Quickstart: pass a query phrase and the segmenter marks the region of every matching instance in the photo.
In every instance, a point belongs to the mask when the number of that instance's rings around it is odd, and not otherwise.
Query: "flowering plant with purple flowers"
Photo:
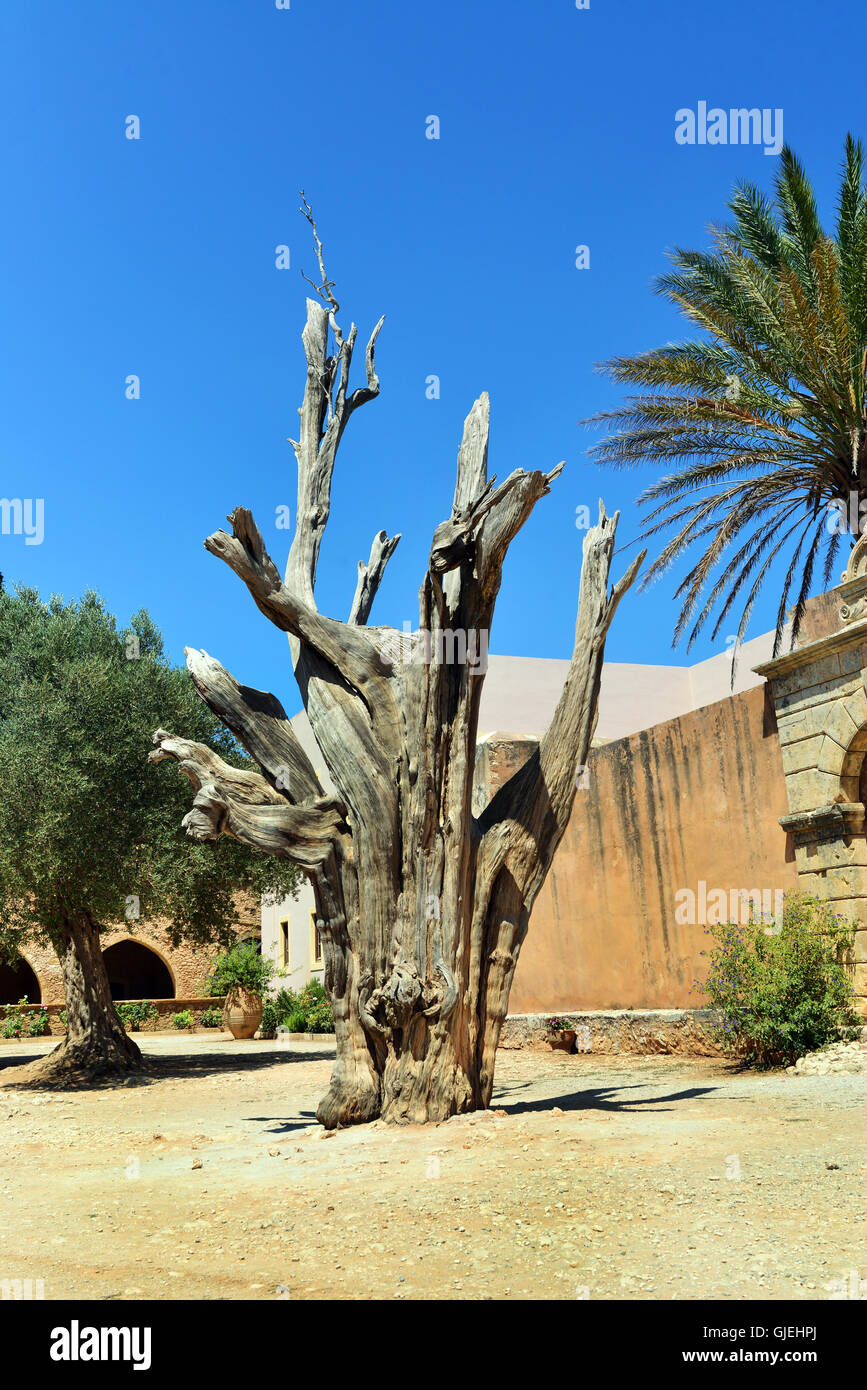
[[[843,1036],[854,1037],[858,1019],[854,1012],[851,979],[852,946],[856,923],[833,912],[832,905],[805,894],[787,893],[784,899],[782,920],[772,929],[760,920],[710,926],[705,929],[714,941],[708,975],[697,987],[707,994],[719,1020],[715,1031],[726,1050],[740,1057],[747,1066],[763,1067],[784,1065]]]
[[[547,1019],[547,1026],[550,1032],[554,1032],[574,1030],[575,1026],[574,1021],[568,1018],[557,1016]]]

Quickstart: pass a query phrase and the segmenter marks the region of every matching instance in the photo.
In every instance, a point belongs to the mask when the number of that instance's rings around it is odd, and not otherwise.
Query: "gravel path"
[[[867,1073],[742,1075],[710,1059],[568,1056],[533,1050],[500,1052],[494,1110],[428,1127],[365,1126],[328,1136],[312,1123],[316,1101],[326,1085],[334,1050],[327,1044],[233,1043],[229,1038],[141,1036],[161,1071],[144,1083],[72,1093],[4,1090],[17,1064],[48,1050],[43,1042],[0,1044],[0,1278],[42,1278],[47,1298],[355,1298],[828,1299],[867,1279],[867,1155],[864,1121]]]

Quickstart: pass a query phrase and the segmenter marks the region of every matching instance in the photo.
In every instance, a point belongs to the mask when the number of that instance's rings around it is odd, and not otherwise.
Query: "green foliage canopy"
[[[65,917],[80,911],[105,928],[127,920],[165,918],[173,941],[228,941],[236,912],[232,899],[238,892],[283,896],[296,890],[300,872],[287,861],[259,854],[228,837],[204,845],[188,839],[180,825],[189,807],[189,788],[173,764],[148,764],[153,729],[168,722],[182,736],[207,744],[229,763],[247,768],[253,765],[199,698],[186,672],[167,661],[160,632],[143,609],[123,632],[95,592],[69,603],[54,595],[45,603],[34,590],[24,588],[0,593],[0,949],[12,959],[28,935],[53,943]]]

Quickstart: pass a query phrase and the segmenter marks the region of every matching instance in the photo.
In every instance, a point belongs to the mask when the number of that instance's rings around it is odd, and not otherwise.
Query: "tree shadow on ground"
[[[90,1078],[72,1078],[68,1076],[22,1077],[19,1082],[14,1073],[44,1059],[28,1055],[10,1058],[0,1065],[0,1088],[9,1091],[62,1091],[79,1092],[147,1086],[168,1080],[198,1079],[240,1072],[259,1073],[291,1063],[307,1063],[318,1060],[333,1061],[333,1050],[320,1048],[315,1051],[289,1051],[282,1048],[275,1052],[251,1052],[235,1051],[161,1055],[157,1053],[145,1053],[143,1071]]]
[[[306,1051],[292,1051],[282,1048],[274,1052],[240,1052],[210,1053],[203,1055],[170,1055],[148,1054],[148,1061],[153,1068],[153,1079],[182,1079],[189,1076],[210,1076],[233,1072],[260,1072],[288,1064],[309,1063],[315,1061],[334,1062],[334,1049],[321,1049]]]
[[[284,1116],[244,1116],[244,1123],[259,1123],[269,1126],[263,1133],[279,1137],[290,1137],[294,1131],[308,1129],[312,1127],[320,1128],[314,1111],[306,1111],[298,1110],[296,1118],[288,1118]]]
[[[524,1091],[534,1084],[530,1082],[517,1082],[498,1085],[491,1110],[505,1110],[511,1117],[526,1113],[551,1111],[555,1106],[565,1111],[597,1111],[611,1113],[665,1113],[674,1107],[671,1103],[692,1100],[712,1095],[718,1088],[711,1086],[690,1088],[661,1095],[617,1098],[620,1092],[645,1089],[640,1083],[617,1087],[599,1087],[573,1093],[525,1101],[512,1099],[512,1093]],[[318,1124],[314,1111],[299,1111],[293,1116],[244,1116],[245,1123],[259,1123],[272,1126],[264,1132],[276,1136],[291,1136],[293,1131]],[[481,1110],[474,1113],[483,1116],[486,1112]],[[403,1126],[394,1125],[395,1133]]]
[[[549,1111],[556,1107],[566,1111],[594,1110],[611,1113],[636,1113],[635,1107],[646,1113],[662,1113],[672,1108],[671,1102],[691,1100],[711,1095],[719,1088],[715,1086],[693,1087],[660,1095],[618,1098],[624,1091],[647,1090],[647,1085],[642,1083],[620,1086],[606,1086],[591,1088],[564,1095],[560,1094],[533,1100],[523,1100],[513,1094],[528,1090],[532,1082],[515,1082],[496,1086],[492,1108],[504,1109],[509,1115]]]

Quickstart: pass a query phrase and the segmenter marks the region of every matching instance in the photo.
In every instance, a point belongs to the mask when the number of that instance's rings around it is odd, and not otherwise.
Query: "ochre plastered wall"
[[[577,791],[570,822],[533,910],[510,998],[510,1014],[565,1009],[691,1008],[708,1003],[692,983],[705,975],[708,938],[702,926],[676,923],[676,892],[705,882],[707,888],[787,890],[797,888],[798,877],[792,847],[778,822],[788,805],[773,707],[767,687],[758,687],[635,735],[591,750],[586,788]],[[479,776],[494,789],[527,756],[533,741],[513,742],[508,735],[484,743]]]

